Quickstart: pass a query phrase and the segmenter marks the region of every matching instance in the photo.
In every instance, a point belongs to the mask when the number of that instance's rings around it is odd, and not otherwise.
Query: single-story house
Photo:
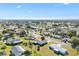
[[[51,33],[55,31],[55,28],[51,29],[47,30],[50,32],[51,32]]]
[[[5,27],[10,30],[14,30],[14,26],[10,25]]]
[[[8,33],[7,33],[2,36],[5,38],[10,38],[10,34]]]
[[[43,32],[44,35],[48,36],[49,34],[49,32]]]
[[[67,55],[68,53],[69,52],[65,49],[61,47],[56,44],[53,44],[48,47],[55,52],[55,53],[63,55]]]
[[[2,41],[8,40],[6,39],[10,38],[10,34],[9,33],[5,33],[7,34],[4,34],[2,38],[1,37]]]
[[[41,38],[42,36],[38,34],[34,34],[32,35],[36,38]]]
[[[15,34],[19,35],[21,30],[17,28],[16,30],[15,28]]]
[[[53,35],[52,38],[61,39],[62,37],[63,36],[57,35]]]
[[[0,33],[4,32],[3,31],[3,29],[0,29]]]
[[[18,39],[8,39],[7,41],[6,39],[6,44],[18,44],[24,42],[22,40]]]
[[[47,41],[43,40],[45,41],[40,41],[36,40],[35,42],[34,40],[34,44],[41,46],[45,46],[43,45],[47,44]]]
[[[27,37],[26,36],[25,40],[35,40],[35,38],[31,36]]]
[[[11,56],[22,56],[25,51],[21,46],[16,46],[12,47],[10,53],[11,51]]]
[[[31,26],[31,29],[37,29],[39,27],[33,26]]]

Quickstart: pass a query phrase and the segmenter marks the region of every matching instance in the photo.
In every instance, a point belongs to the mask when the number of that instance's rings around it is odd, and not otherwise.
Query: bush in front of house
[[[26,50],[24,53],[25,56],[30,56],[32,54],[31,51]]]

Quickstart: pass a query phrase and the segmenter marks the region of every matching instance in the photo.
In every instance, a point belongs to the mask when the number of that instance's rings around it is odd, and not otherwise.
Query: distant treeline
[[[18,23],[22,22],[20,23],[29,22],[51,22],[62,23],[62,22],[65,23],[69,23],[67,22],[79,24],[79,19],[62,19],[64,20],[60,19],[50,19],[52,20],[48,19],[44,20],[43,18],[43,20],[41,19],[37,20],[39,19],[34,19],[36,20],[32,19],[27,20],[29,19],[9,19],[7,20],[1,19],[0,22],[7,22],[5,21],[12,22],[20,22]]]

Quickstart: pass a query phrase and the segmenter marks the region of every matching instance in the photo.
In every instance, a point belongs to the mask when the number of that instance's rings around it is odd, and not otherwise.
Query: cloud
[[[15,7],[17,8],[21,8],[23,6],[19,5],[17,6]]]
[[[64,3],[64,5],[69,5],[71,3]]]

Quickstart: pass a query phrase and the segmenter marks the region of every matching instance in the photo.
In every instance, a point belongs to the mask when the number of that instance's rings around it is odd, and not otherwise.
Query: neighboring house
[[[67,55],[68,53],[69,52],[65,49],[61,47],[56,44],[52,44],[54,45],[50,45],[49,48],[55,52],[55,53],[63,55]]]
[[[44,35],[48,36],[49,34],[49,32],[43,32]]]
[[[51,29],[47,30],[52,33],[55,31],[55,28]]]
[[[16,46],[12,47],[10,53],[11,51],[11,56],[22,56],[25,51],[21,46]]]
[[[8,40],[6,39],[10,38],[10,34],[9,33],[5,33],[7,34],[4,34],[2,38],[1,37],[2,41]]]
[[[47,41],[38,41],[38,40],[33,43],[40,46],[45,46],[43,45],[47,44]]]
[[[31,26],[31,29],[37,29],[39,27],[33,26]]]
[[[10,25],[5,27],[10,30],[14,30],[14,26]]]
[[[36,38],[41,38],[42,36],[38,34],[34,34],[32,35]]]
[[[61,39],[62,37],[63,36],[57,35],[53,35],[52,38]]]
[[[24,42],[22,40],[18,39],[12,39],[10,40],[9,38],[7,41],[6,39],[6,44],[18,44]]]
[[[10,34],[8,33],[6,33],[6,35],[5,33],[3,37],[6,38],[10,38]]]
[[[35,38],[31,36],[27,37],[26,36],[25,40],[35,40]]]
[[[17,28],[16,30],[15,28],[15,34],[19,35],[21,30]]]
[[[0,29],[0,33],[2,34],[3,30],[4,29]]]

